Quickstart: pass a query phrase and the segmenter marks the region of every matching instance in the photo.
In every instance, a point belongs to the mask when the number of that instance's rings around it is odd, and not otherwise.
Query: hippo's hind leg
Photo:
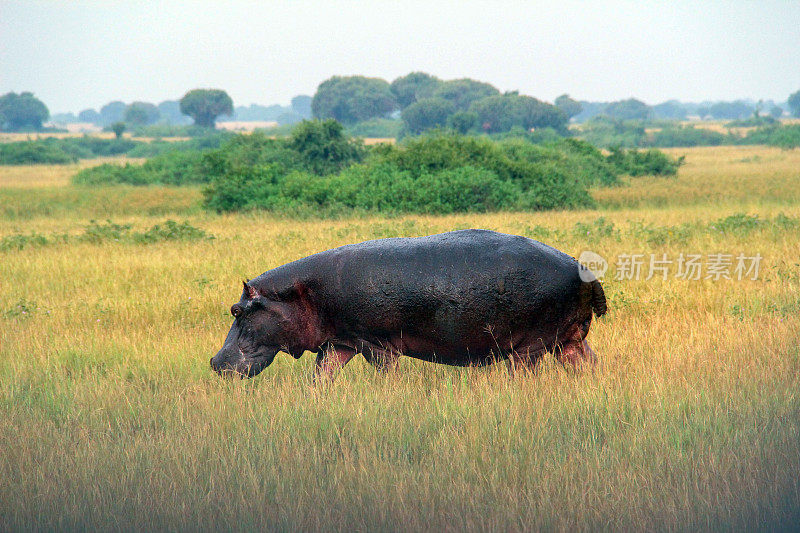
[[[588,324],[583,325],[574,327],[570,335],[561,343],[555,347],[554,353],[558,361],[564,366],[570,365],[573,369],[579,369],[585,366],[593,369],[597,362],[597,357],[595,353],[591,348],[585,338],[588,332]]]
[[[390,349],[386,349],[375,346],[372,346],[363,352],[366,360],[380,372],[387,373],[397,369],[399,357],[400,354]]]
[[[314,375],[314,382],[315,384],[321,381],[332,381],[337,371],[347,364],[354,356],[357,353],[355,349],[347,346],[328,344],[321,347],[317,353]]]

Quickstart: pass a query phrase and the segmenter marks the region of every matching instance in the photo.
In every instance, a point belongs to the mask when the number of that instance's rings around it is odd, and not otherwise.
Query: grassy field
[[[76,166],[0,169],[0,530],[101,529],[459,530],[604,529],[795,529],[800,518],[800,152],[747,146],[673,150],[688,157],[677,178],[636,178],[629,186],[594,191],[599,207],[595,210],[435,217],[357,218],[329,221],[292,220],[264,214],[214,215],[198,209],[199,189],[110,187],[94,189],[66,185]],[[594,323],[588,339],[602,360],[594,373],[572,374],[548,358],[537,373],[509,376],[505,366],[458,370],[402,358],[399,373],[381,376],[360,358],[347,365],[333,386],[316,390],[310,383],[313,356],[296,361],[284,354],[255,380],[225,382],[211,373],[207,362],[220,346],[231,322],[227,309],[239,297],[242,279],[319,250],[370,238],[419,235],[477,226],[532,236],[575,256],[589,249],[613,261],[622,254],[668,255],[725,253],[763,256],[758,280],[676,280],[674,263],[666,279],[615,280],[612,272],[604,282],[610,313]],[[191,223],[215,238],[164,237],[145,242],[132,237],[170,218]],[[111,224],[86,230],[93,218],[131,227],[115,231]]]

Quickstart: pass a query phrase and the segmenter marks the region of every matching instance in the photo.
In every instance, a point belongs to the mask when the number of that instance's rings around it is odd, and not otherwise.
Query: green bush
[[[653,149],[639,151],[634,149],[628,150],[617,148],[612,148],[611,153],[607,158],[610,164],[616,168],[617,172],[628,175],[633,177],[647,175],[658,176],[673,176],[677,174],[677,170],[684,163],[684,155],[676,160],[657,150]]]
[[[214,239],[213,235],[208,234],[205,230],[193,226],[187,221],[179,223],[169,219],[162,225],[157,224],[142,233],[137,232],[132,235],[133,241],[142,244],[149,244],[164,241],[189,241],[205,239]]]
[[[762,144],[780,147],[786,149],[800,147],[800,124],[780,126],[779,125],[756,129],[748,133],[740,142],[742,144]]]
[[[363,158],[365,150],[359,141],[348,138],[344,133],[342,125],[336,121],[328,119],[323,121],[315,120],[304,120],[293,130],[288,142],[287,147],[296,153],[300,158],[305,169],[315,174],[323,175],[336,172]]]
[[[354,137],[369,138],[399,138],[404,123],[401,120],[378,118],[357,123],[347,128],[346,133]]]
[[[647,137],[643,123],[639,121],[627,121],[617,120],[606,117],[596,117],[583,124],[579,134],[581,138],[594,145],[602,148],[617,147],[633,148],[644,146]]]
[[[65,151],[60,147],[51,143],[44,143],[36,141],[24,141],[22,142],[4,143],[0,144],[0,164],[5,165],[48,164],[59,164],[72,163],[77,161],[78,157]]]
[[[399,146],[382,146],[375,148],[362,164],[351,165],[337,174],[321,175],[304,170],[286,170],[286,166],[276,163],[240,166],[218,173],[204,193],[206,208],[221,211],[260,208],[293,212],[332,214],[343,210],[373,212],[412,213],[443,213],[509,210],[532,210],[589,206],[593,203],[587,189],[590,185],[615,183],[616,176],[600,151],[578,140],[566,140],[549,146],[539,146],[520,140],[497,142],[484,138],[436,133],[411,139]]]
[[[683,147],[706,146],[717,146],[725,144],[734,144],[733,139],[729,135],[703,128],[695,128],[692,126],[670,126],[662,129],[654,133],[651,140],[646,143],[653,147]]]

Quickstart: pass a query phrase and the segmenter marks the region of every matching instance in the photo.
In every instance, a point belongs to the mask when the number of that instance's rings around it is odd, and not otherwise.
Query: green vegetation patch
[[[103,223],[92,220],[84,229],[82,233],[72,236],[65,234],[55,234],[48,236],[36,233],[25,234],[19,233],[8,235],[0,239],[0,251],[22,250],[26,248],[39,247],[61,243],[82,242],[97,244],[109,242],[117,242],[141,244],[150,244],[167,241],[193,241],[214,239],[214,236],[202,229],[191,225],[188,221],[180,222],[169,219],[161,224],[157,224],[142,232],[135,232],[130,225],[113,223],[110,219]]]
[[[305,121],[296,127],[288,138],[270,138],[262,134],[234,136],[217,149],[176,151],[161,154],[140,165],[102,165],[81,171],[72,180],[81,185],[120,184],[145,185],[159,184],[178,185],[205,184],[204,207],[218,212],[263,209],[293,214],[333,216],[347,212],[417,213],[435,214],[589,207],[593,205],[589,187],[618,185],[620,175],[674,175],[682,162],[655,150],[644,151],[614,149],[609,157],[587,142],[545,134],[536,145],[525,136],[496,139],[438,131],[407,139],[400,145],[379,145],[368,147],[346,136],[341,125],[335,121]]]

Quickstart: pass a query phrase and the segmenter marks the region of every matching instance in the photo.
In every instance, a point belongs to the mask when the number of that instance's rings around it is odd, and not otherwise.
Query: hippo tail
[[[596,316],[599,317],[603,316],[607,310],[607,304],[606,299],[602,285],[599,280],[595,279],[589,283],[591,286],[592,295],[591,296],[592,308]]]
[[[586,307],[591,307],[591,309],[597,317],[603,316],[607,310],[607,302],[601,282],[597,280],[593,273],[587,269],[581,266],[579,271],[581,280],[581,300]]]

